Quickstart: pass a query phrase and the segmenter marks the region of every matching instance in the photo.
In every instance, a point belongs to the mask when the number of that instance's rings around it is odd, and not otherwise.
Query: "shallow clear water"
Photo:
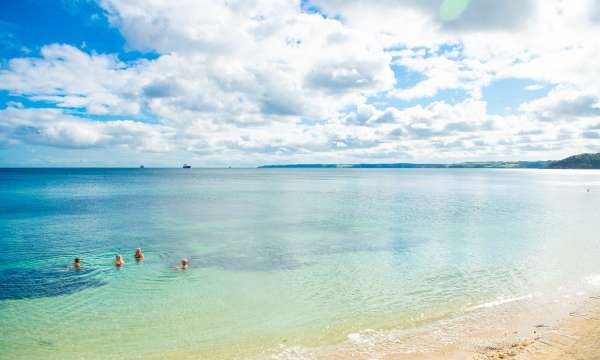
[[[443,169],[220,169],[75,169],[0,170],[0,357],[13,358],[87,358],[201,355],[212,358],[236,358],[280,351],[291,346],[319,346],[342,341],[348,334],[366,329],[406,328],[432,323],[477,307],[537,293],[577,292],[600,283],[600,171],[575,171]],[[120,271],[111,265],[115,254],[123,254],[127,264]],[[144,249],[145,261],[136,264],[132,253],[138,245]],[[172,270],[184,256],[190,259],[189,271]],[[75,256],[81,256],[84,268],[80,271],[68,268]]]

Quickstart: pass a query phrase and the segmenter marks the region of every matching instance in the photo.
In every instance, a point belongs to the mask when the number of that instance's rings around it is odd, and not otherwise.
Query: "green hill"
[[[600,169],[600,153],[590,154],[592,153],[586,153],[568,157],[564,159],[550,163],[547,167],[553,169]]]

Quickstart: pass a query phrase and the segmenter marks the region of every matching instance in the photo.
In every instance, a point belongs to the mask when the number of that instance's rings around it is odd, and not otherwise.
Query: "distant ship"
[[[187,164],[184,164],[183,167],[184,169],[188,169],[192,167],[191,166]]]
[[[144,167],[144,165],[140,165],[140,168],[143,169]]]

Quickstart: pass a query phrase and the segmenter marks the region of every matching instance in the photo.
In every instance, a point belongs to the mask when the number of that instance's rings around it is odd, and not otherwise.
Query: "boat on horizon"
[[[184,169],[188,169],[192,167],[191,166],[187,164],[184,164],[183,167]]]

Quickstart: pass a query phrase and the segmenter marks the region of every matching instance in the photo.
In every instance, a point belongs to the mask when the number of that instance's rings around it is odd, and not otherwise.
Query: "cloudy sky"
[[[279,163],[436,162],[555,159],[582,152],[600,152],[600,0],[390,0],[368,1],[338,0],[284,1],[258,0],[46,0],[6,0],[0,2],[0,166],[180,166],[184,161],[195,166],[250,166]]]

